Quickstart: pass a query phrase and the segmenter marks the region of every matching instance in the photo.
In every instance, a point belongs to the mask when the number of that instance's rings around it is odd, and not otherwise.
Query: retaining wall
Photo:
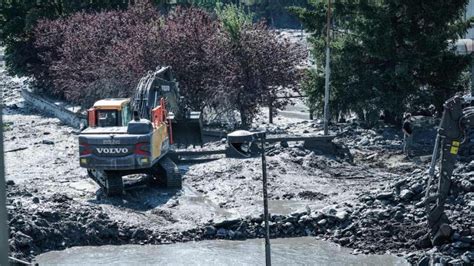
[[[62,102],[55,101],[51,99],[44,97],[34,93],[28,87],[21,90],[21,94],[27,103],[27,104],[40,111],[57,118],[62,122],[72,127],[79,129],[86,124],[86,117],[78,112],[79,108],[69,106]],[[71,111],[75,109],[77,110],[77,112]]]

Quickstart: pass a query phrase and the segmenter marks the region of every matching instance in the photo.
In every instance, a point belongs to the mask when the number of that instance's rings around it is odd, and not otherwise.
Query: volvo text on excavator
[[[101,186],[108,196],[119,195],[124,192],[124,176],[141,176],[140,181],[147,184],[156,183],[172,188],[181,188],[181,176],[176,164],[169,158],[168,153],[173,145],[177,144],[186,145],[202,145],[202,139],[201,116],[199,112],[190,112],[179,95],[178,84],[173,78],[170,67],[163,67],[154,72],[150,72],[139,81],[134,98],[116,98],[99,100],[88,111],[88,127],[82,131],[79,137],[80,166],[86,168],[90,177]]]

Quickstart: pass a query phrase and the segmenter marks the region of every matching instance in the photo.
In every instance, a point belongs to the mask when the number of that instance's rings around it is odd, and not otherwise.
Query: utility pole
[[[324,109],[324,135],[328,135],[329,112],[329,106],[330,84],[330,44],[331,22],[331,0],[328,0],[327,19],[327,29],[326,52],[325,75],[325,86]]]
[[[264,209],[265,232],[265,250],[266,266],[271,266],[271,257],[270,240],[269,217],[268,205],[267,186],[267,182],[266,161],[265,150],[266,136],[266,132],[260,133],[262,152],[261,150],[262,170],[263,191]]]
[[[3,122],[1,113],[2,111],[2,107],[0,103],[0,127],[1,125],[0,132],[0,265],[8,265],[8,239],[9,235],[8,234],[7,220],[6,197],[6,193],[5,189],[6,185],[5,180],[4,161],[3,144]]]

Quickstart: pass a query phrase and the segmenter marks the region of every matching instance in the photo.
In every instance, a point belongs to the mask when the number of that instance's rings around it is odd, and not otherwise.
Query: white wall
[[[466,9],[466,18],[473,17],[474,15],[474,0],[470,0],[468,5]],[[465,38],[474,39],[474,28],[471,28],[468,32]]]

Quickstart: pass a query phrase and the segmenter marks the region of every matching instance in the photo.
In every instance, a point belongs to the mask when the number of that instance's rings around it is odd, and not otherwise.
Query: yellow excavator
[[[100,185],[108,196],[121,195],[125,189],[137,184],[160,184],[169,188],[181,188],[181,176],[177,165],[169,158],[168,154],[173,144],[187,145],[202,145],[202,135],[201,116],[200,112],[190,112],[179,95],[178,83],[174,80],[170,67],[164,67],[149,73],[139,81],[134,98],[115,98],[99,100],[87,112],[88,127],[82,131],[79,137],[80,166],[86,168],[89,176]],[[124,176],[140,176],[139,181],[128,183],[124,182]]]

